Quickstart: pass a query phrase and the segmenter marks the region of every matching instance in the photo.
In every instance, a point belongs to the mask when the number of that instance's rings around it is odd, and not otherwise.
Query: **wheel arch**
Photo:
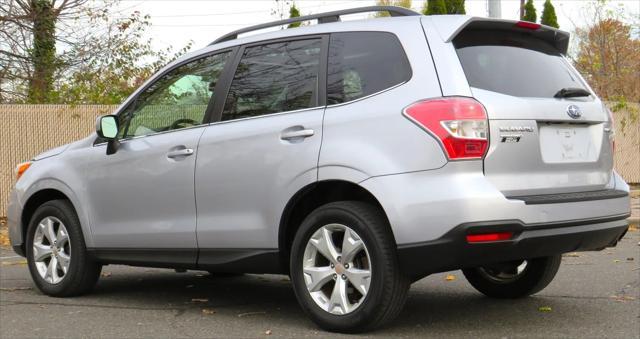
[[[66,190],[66,185],[61,187],[61,183],[55,181],[56,185],[43,185],[43,183],[39,183],[37,188],[28,194],[20,213],[20,221],[19,225],[22,238],[22,244],[23,250],[25,249],[26,239],[26,233],[28,229],[31,218],[39,206],[49,201],[58,200],[67,200],[73,207],[78,217],[81,226],[81,230],[87,246],[92,243],[89,234],[87,220],[79,207],[74,195]]]
[[[278,244],[281,263],[281,267],[288,272],[288,263],[290,252],[290,248],[297,230],[306,216],[318,207],[331,202],[350,200],[361,201],[369,203],[380,209],[389,225],[389,220],[384,209],[376,197],[366,189],[355,183],[343,180],[324,180],[307,185],[301,189],[289,200],[284,209],[280,220],[278,238]],[[390,227],[391,233],[393,237],[393,229]]]

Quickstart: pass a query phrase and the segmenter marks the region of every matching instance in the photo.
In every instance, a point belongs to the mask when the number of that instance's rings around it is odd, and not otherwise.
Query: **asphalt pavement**
[[[176,273],[171,270],[113,266],[106,266],[94,293],[85,296],[65,299],[46,297],[34,288],[23,258],[17,258],[8,247],[0,248],[0,338],[30,337],[322,337],[335,336],[317,329],[305,316],[298,306],[288,277],[273,275],[246,275],[235,277],[213,277],[203,272]],[[616,247],[599,252],[572,253],[565,256],[558,275],[548,288],[534,296],[519,300],[492,300],[476,292],[465,280],[460,271],[432,275],[412,285],[405,309],[392,325],[365,335],[387,337],[479,337],[502,338],[533,337],[545,338],[558,337],[593,338],[597,337],[640,338],[640,233],[635,226]]]

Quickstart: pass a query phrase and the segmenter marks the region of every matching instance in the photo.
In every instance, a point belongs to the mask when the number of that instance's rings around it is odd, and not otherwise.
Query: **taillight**
[[[482,105],[474,99],[462,97],[449,97],[421,101],[411,105],[404,110],[404,115],[419,126],[435,136],[440,142],[450,160],[482,159],[486,153],[488,145],[488,124],[486,111]]]

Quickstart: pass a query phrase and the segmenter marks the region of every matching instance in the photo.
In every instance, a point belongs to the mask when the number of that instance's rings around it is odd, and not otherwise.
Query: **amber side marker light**
[[[474,234],[470,234],[466,236],[467,243],[493,242],[496,241],[501,241],[508,240],[512,238],[513,234],[512,232],[499,232],[497,233]]]
[[[17,165],[15,170],[16,174],[16,179],[19,179],[26,171],[31,165],[31,162],[25,162]]]

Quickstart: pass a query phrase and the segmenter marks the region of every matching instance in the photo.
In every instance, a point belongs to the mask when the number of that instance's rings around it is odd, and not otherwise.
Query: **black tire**
[[[65,200],[54,200],[49,201],[38,207],[31,219],[27,232],[26,250],[29,269],[33,280],[37,288],[45,294],[55,297],[68,297],[80,295],[89,292],[95,285],[100,275],[102,265],[91,260],[87,253],[85,243],[80,224],[75,210],[69,201]],[[69,267],[63,279],[59,283],[53,284],[43,279],[38,272],[34,259],[34,251],[33,246],[36,229],[39,223],[47,217],[55,217],[63,223],[68,233],[70,248],[70,256]]]
[[[561,254],[556,256],[528,259],[526,268],[515,277],[503,281],[491,277],[486,268],[475,268],[462,270],[465,277],[474,288],[488,297],[504,299],[512,299],[526,297],[536,293],[542,290],[549,285],[557,273],[561,263]]]
[[[313,211],[304,221],[297,232],[292,245],[290,261],[290,269],[292,282],[297,299],[305,313],[320,327],[327,331],[353,333],[368,331],[386,324],[398,316],[405,303],[410,283],[409,279],[400,273],[396,251],[396,244],[385,216],[376,208],[366,203],[354,201],[345,201],[326,204]],[[350,228],[358,234],[368,250],[371,262],[371,280],[369,290],[356,309],[349,313],[342,315],[331,314],[319,307],[311,297],[304,280],[302,263],[306,246],[312,235],[321,227],[333,223],[339,223]]]

